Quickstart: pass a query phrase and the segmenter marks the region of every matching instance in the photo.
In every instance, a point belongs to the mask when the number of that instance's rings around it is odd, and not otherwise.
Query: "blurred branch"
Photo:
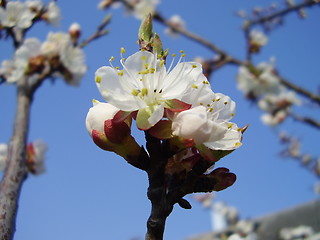
[[[273,13],[269,15],[258,18],[259,19],[247,20],[247,21],[244,27],[248,29],[255,25],[264,23],[272,20],[276,18],[282,17],[288,14],[289,13],[302,9],[302,8],[311,7],[318,4],[319,6],[320,4],[320,2],[313,0],[305,0],[307,1],[303,1],[302,3],[291,6],[288,7],[284,9]]]
[[[281,83],[282,84],[288,88],[295,91],[296,92],[302,95],[319,104],[320,104],[320,95],[318,95],[314,94],[307,90],[292,83],[278,75],[278,77]]]
[[[0,240],[12,240],[15,230],[15,222],[21,188],[23,183],[27,176],[27,172],[25,164],[26,149],[26,145],[29,126],[30,107],[32,100],[32,96],[28,90],[28,79],[26,76],[21,78],[17,84],[17,106],[13,134],[9,144],[7,163],[0,185]]]
[[[289,115],[291,117],[295,120],[309,125],[318,129],[320,129],[320,122],[308,117],[304,117],[292,112],[290,112]]]
[[[110,23],[111,19],[111,15],[107,15],[103,20],[101,24],[98,26],[96,30],[90,37],[85,40],[80,44],[79,45],[80,48],[82,48],[86,46],[91,42],[107,34],[108,34],[108,30],[104,28]]]

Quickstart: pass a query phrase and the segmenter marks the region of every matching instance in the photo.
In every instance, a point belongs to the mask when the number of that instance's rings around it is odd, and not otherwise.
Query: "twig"
[[[289,13],[296,11],[302,8],[309,7],[311,7],[318,4],[319,5],[320,3],[313,0],[308,0],[299,4],[293,5],[295,6],[288,7],[284,9],[273,13],[267,16],[263,16],[263,17],[257,19],[249,20],[248,21],[245,25],[245,28],[249,28],[248,29],[255,25],[262,24],[276,18],[282,17]]]
[[[105,27],[109,24],[111,19],[111,15],[107,15],[103,20],[101,24],[97,27],[97,29],[89,38],[85,40],[80,44],[79,45],[80,48],[82,48],[84,47],[94,40],[95,40],[107,34],[108,34],[108,30],[105,29]]]
[[[320,122],[313,119],[309,117],[304,117],[292,112],[290,112],[289,115],[291,117],[295,120],[309,125],[318,129],[319,131],[320,129]]]

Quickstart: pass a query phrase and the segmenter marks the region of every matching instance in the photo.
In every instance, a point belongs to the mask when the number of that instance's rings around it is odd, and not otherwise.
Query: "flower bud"
[[[27,153],[26,164],[29,172],[31,172],[33,174],[38,175],[44,172],[45,170],[45,166],[44,162],[45,158],[45,153],[47,149],[47,144],[42,141],[38,140],[40,141],[35,141],[27,145]]]
[[[79,38],[81,34],[81,28],[79,24],[75,22],[76,23],[71,24],[69,28],[68,32],[71,37],[72,40],[74,44],[77,44]]]
[[[94,130],[99,132],[100,133],[104,133],[104,129],[105,123],[103,123],[107,120],[112,119],[119,110],[119,109],[108,103],[102,103],[98,101],[94,100],[93,101],[94,106],[90,108],[86,118],[86,126],[88,133],[89,131],[90,136],[92,136],[92,131]]]

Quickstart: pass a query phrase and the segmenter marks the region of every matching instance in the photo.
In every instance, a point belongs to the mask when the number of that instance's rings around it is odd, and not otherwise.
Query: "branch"
[[[109,24],[111,19],[111,15],[107,15],[103,20],[101,24],[97,27],[97,29],[89,38],[85,40],[80,44],[79,45],[80,48],[82,48],[89,44],[91,42],[107,34],[108,34],[108,30],[105,29],[105,27]]]
[[[264,16],[260,18],[252,20],[248,20],[245,25],[245,28],[249,28],[248,29],[255,25],[264,23],[272,20],[276,18],[282,17],[288,14],[289,13],[296,11],[302,8],[309,7],[311,7],[318,4],[319,5],[320,3],[314,0],[308,0],[301,3],[284,9],[273,13],[267,16]]]
[[[292,83],[278,75],[281,85],[282,84],[288,88],[295,91],[300,94],[319,104],[320,104],[320,95],[318,95],[314,94],[307,90]]]
[[[318,129],[319,131],[320,129],[320,122],[308,117],[304,117],[299,115],[292,112],[291,111],[288,115],[291,117],[295,120],[309,125]]]
[[[22,185],[27,176],[27,172],[25,164],[26,148],[27,137],[28,133],[30,109],[32,98],[27,86],[28,77],[23,77],[17,84],[17,106],[14,127],[13,135],[10,141],[6,168],[0,185],[0,240],[12,240],[15,230],[15,222],[18,205],[18,202]]]

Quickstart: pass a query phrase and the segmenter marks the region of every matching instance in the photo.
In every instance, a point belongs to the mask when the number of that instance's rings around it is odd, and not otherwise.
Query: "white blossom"
[[[169,19],[169,23],[173,26],[178,29],[184,29],[185,27],[185,23],[183,19],[178,15],[174,15]],[[169,35],[170,36],[175,37],[179,35],[179,33],[172,28],[171,29],[170,27],[165,29],[165,33]]]
[[[39,11],[44,7],[44,3],[43,5],[42,1],[38,0],[28,0],[24,3],[26,3],[28,7],[32,10]]]
[[[25,73],[26,72],[30,57],[34,57],[40,55],[40,48],[41,44],[39,40],[35,38],[27,38],[23,43],[16,51],[14,57],[13,61],[6,61],[2,62],[2,69],[4,72],[4,74],[8,83],[14,83],[18,81]]]
[[[250,44],[260,47],[266,45],[268,41],[268,37],[262,32],[257,30],[252,30],[249,35],[250,40]]]
[[[54,26],[59,26],[61,18],[61,12],[58,6],[57,6],[55,1],[50,1],[50,3],[48,5],[47,10],[44,16],[44,18],[46,21]]]
[[[228,121],[235,115],[235,102],[228,97],[220,93],[214,93],[204,75],[202,74],[197,78],[197,82],[193,84],[189,92],[181,99],[186,102],[192,104],[192,108],[178,113],[174,117],[172,121],[172,127],[173,135],[188,139],[193,139],[196,144],[203,144],[210,149],[221,150],[230,150],[238,148],[241,144],[241,131],[236,124]]]
[[[261,116],[261,120],[264,124],[268,125],[273,126],[277,125],[281,123],[285,120],[287,116],[287,112],[283,110],[281,110],[272,114],[270,113],[266,113]]]
[[[8,149],[8,145],[4,143],[0,143],[0,171],[3,171],[5,168],[7,160]]]
[[[128,2],[133,6],[133,10],[132,10],[135,17],[139,19],[143,19],[146,15],[150,13],[153,14],[155,11],[156,7],[159,3],[161,1],[157,0],[129,0]]]
[[[137,126],[141,129],[148,129],[156,124],[163,117],[165,108],[171,108],[190,89],[194,80],[194,76],[202,72],[201,66],[197,63],[187,62],[179,62],[172,70],[172,64],[167,71],[163,61],[158,60],[155,54],[145,51],[140,51],[130,56],[125,60],[122,58],[120,62],[123,68],[104,66],[98,69],[95,74],[95,79],[99,90],[104,99],[116,107],[124,111],[138,111],[137,118]]]
[[[86,128],[91,137],[92,135],[92,131],[95,130],[100,132],[104,132],[104,122],[109,119],[112,119],[119,110],[119,109],[113,106],[112,104],[108,103],[103,103],[96,100],[93,100],[93,107],[90,108],[86,118]]]
[[[0,22],[2,26],[10,28],[12,27],[16,27],[20,29],[24,29],[28,28],[32,25],[32,21],[36,14],[31,11],[26,3],[22,3],[18,1],[11,1],[6,4],[6,8],[0,7]]]
[[[238,84],[238,88],[242,91],[248,96],[253,95],[253,97],[259,97],[267,93],[276,93],[279,89],[280,83],[278,77],[275,75],[274,64],[272,60],[270,63],[264,62],[259,64],[256,68],[257,72],[253,72],[245,66],[240,66],[239,71],[237,77]]]

